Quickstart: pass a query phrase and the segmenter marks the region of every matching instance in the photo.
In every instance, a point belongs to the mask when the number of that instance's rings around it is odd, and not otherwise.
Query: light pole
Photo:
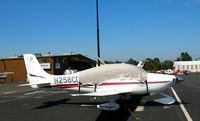
[[[100,59],[100,48],[99,35],[99,23],[98,10],[98,0],[96,0],[96,8],[97,22],[97,55]],[[98,66],[100,66],[100,61],[98,58]]]

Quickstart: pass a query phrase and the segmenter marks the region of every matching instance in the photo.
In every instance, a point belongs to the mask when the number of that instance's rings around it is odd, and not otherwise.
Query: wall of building
[[[58,56],[45,56],[37,57],[39,63],[45,63],[49,64],[50,62],[50,68],[46,69],[44,69],[47,73],[57,75],[62,75],[66,69],[75,69],[79,71],[89,68],[90,68],[97,63],[96,62],[86,57],[79,54],[80,55],[74,55],[66,56],[68,55]],[[25,82],[27,79],[27,73],[25,67],[24,59],[22,58],[12,58],[8,59],[0,59],[0,73],[7,72],[14,72],[14,74],[11,74],[5,79],[0,80],[0,82]]]
[[[24,78],[26,76],[26,72],[24,63],[23,59],[4,59],[6,60],[1,60],[0,63],[0,72],[14,72],[14,74],[11,74],[7,75],[7,78],[2,80],[0,80],[0,82],[4,81],[8,82],[12,82],[14,81],[18,82],[23,80],[24,81],[25,81]]]
[[[179,70],[181,71],[188,70],[192,72],[200,72],[200,61],[175,61],[174,63],[174,67],[176,71]]]
[[[0,82],[24,82],[26,81],[26,77],[27,73],[25,67],[24,59],[22,58],[14,58],[10,59],[0,59],[0,71],[1,73],[6,72],[14,72],[14,74],[10,74],[6,76],[8,77],[5,79],[0,80]],[[47,62],[48,62],[52,65],[51,68],[52,69],[46,69],[45,71],[50,74],[53,74],[53,68],[54,68],[52,59],[51,58],[47,58]],[[38,58],[38,60],[41,64],[42,62],[42,58]]]

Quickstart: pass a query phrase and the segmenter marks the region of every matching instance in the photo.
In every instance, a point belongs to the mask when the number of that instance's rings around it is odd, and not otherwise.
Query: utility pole
[[[96,0],[96,8],[97,22],[97,55],[100,59],[100,48],[99,35],[99,23],[98,10],[98,0]],[[98,58],[98,66],[100,66],[100,61]]]

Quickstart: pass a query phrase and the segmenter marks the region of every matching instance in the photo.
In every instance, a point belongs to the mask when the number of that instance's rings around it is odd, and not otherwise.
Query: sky
[[[151,58],[158,57],[161,61],[168,60],[174,60],[179,57],[181,52],[188,52],[194,60],[200,57],[200,0],[99,0],[99,16],[100,40],[101,58],[104,60],[109,60],[113,61],[118,60],[124,62],[131,58],[139,61],[150,57]],[[55,55],[59,55],[72,52],[82,54],[96,60],[97,53],[96,16],[96,0],[0,0],[0,58],[4,58],[27,53],[40,53],[44,54],[49,52]]]

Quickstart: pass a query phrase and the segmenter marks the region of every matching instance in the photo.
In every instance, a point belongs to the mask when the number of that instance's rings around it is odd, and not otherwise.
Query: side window
[[[59,59],[57,57],[55,60],[55,63],[58,63],[59,61]]]
[[[47,63],[47,58],[42,58],[42,63]]]

